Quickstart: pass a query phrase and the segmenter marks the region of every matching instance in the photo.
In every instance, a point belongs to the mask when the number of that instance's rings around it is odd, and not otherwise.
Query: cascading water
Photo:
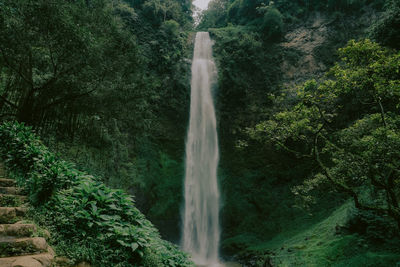
[[[220,234],[219,223],[219,200],[220,196],[218,187],[217,176],[217,169],[219,157],[218,142],[215,111],[211,90],[216,77],[216,69],[212,57],[212,42],[209,36],[208,32],[198,32],[196,36],[192,66],[190,119],[186,147],[186,159],[185,190],[184,194],[185,200],[185,204],[183,218],[184,229],[183,230],[183,249],[191,254],[194,261],[197,265],[204,266],[219,266],[219,254],[218,256]]]

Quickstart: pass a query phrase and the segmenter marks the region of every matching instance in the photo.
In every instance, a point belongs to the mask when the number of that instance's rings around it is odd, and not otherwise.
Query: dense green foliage
[[[399,1],[392,0],[388,2],[387,6],[385,11],[381,17],[373,26],[371,30],[371,36],[378,42],[391,47],[399,49],[400,47],[400,5]]]
[[[203,12],[201,21],[199,27],[203,29],[228,26],[229,24],[240,25],[249,25],[254,27],[253,30],[260,31],[265,28],[267,23],[272,20],[283,20],[280,24],[284,22],[290,24],[294,22],[298,23],[316,12],[320,12],[328,14],[338,14],[342,13],[349,14],[356,13],[364,6],[372,4],[376,8],[381,8],[385,2],[384,0],[341,0],[337,1],[329,0],[307,0],[303,1],[297,0],[279,0],[275,1],[269,0],[214,0],[209,4],[209,8]],[[391,14],[387,17],[393,17]],[[269,27],[273,27],[271,24]]]
[[[259,124],[250,132],[253,138],[267,140],[297,155],[303,154],[315,159],[320,171],[315,171],[314,176],[304,182],[304,185],[296,188],[295,193],[300,195],[306,200],[311,200],[310,191],[327,182],[354,199],[355,205],[358,209],[373,211],[382,216],[386,214],[396,221],[400,229],[400,213],[399,206],[400,188],[399,163],[400,130],[398,110],[400,103],[400,53],[395,53],[367,40],[360,42],[350,42],[348,46],[340,50],[342,61],[334,66],[329,73],[333,79],[322,80],[319,85],[314,81],[307,82],[299,91],[299,103],[274,115],[274,119]]]
[[[201,15],[198,30],[208,30],[215,41],[213,49],[218,68],[218,86],[215,91],[221,156],[219,175],[224,201],[221,210],[223,252],[234,253],[243,252],[242,258],[254,265],[311,266],[315,265],[364,266],[369,259],[376,267],[398,263],[399,185],[399,96],[399,28],[399,0],[213,0]],[[184,256],[172,245],[161,240],[158,233],[135,207],[139,208],[161,231],[164,236],[176,241],[178,237],[182,194],[184,143],[189,107],[189,68],[193,38],[190,0],[105,0],[49,1],[7,0],[0,2],[0,121],[17,120],[30,124],[50,149],[45,148],[24,126],[9,124],[2,125],[2,150],[9,167],[28,192],[31,202],[39,213],[34,218],[56,233],[53,242],[61,252],[76,260],[86,260],[106,266],[137,264],[152,266],[189,264]],[[57,152],[86,172],[77,171],[71,164],[59,160],[51,151]],[[135,197],[135,204],[129,196],[106,186],[125,189]]]
[[[350,202],[346,202],[341,206],[334,210],[330,215],[325,218],[320,220],[316,220],[314,224],[303,230],[297,232],[283,233],[276,235],[270,242],[253,245],[249,248],[247,253],[260,256],[253,260],[256,266],[264,266],[269,264],[273,266],[375,266],[383,267],[388,266],[396,266],[399,260],[399,239],[395,238],[392,229],[381,224],[381,228],[370,219],[366,219],[365,215],[360,217],[358,212]],[[374,234],[378,234],[380,239],[371,239]],[[384,239],[391,241],[383,243]]]
[[[241,243],[242,237],[251,232],[267,238],[273,233],[280,230],[285,223],[284,215],[293,204],[290,199],[283,200],[276,196],[290,194],[290,188],[281,186],[287,182],[295,185],[295,181],[290,181],[290,177],[298,173],[306,172],[307,166],[296,167],[295,162],[291,162],[277,153],[265,154],[259,145],[252,146],[247,150],[237,150],[235,146],[238,140],[245,138],[246,134],[243,129],[266,118],[272,107],[271,95],[278,90],[281,73],[278,67],[283,58],[289,58],[294,51],[290,49],[285,50],[275,44],[264,42],[259,33],[248,30],[245,26],[231,27],[211,30],[212,36],[215,40],[214,53],[218,63],[219,81],[216,97],[216,102],[219,120],[219,132],[221,148],[221,167],[220,174],[224,200],[222,211],[223,225],[225,238],[230,238],[238,235]],[[230,239],[225,247],[234,250],[242,249],[243,244],[234,244]],[[284,207],[278,210],[274,208],[280,201]],[[269,190],[274,185],[274,191]]]
[[[0,120],[16,119],[34,127],[49,147],[73,161],[81,168],[95,174],[114,187],[123,188],[136,193],[138,206],[153,219],[157,219],[158,209],[171,210],[170,220],[178,221],[182,174],[181,156],[189,103],[189,65],[186,58],[190,56],[191,45],[188,32],[191,28],[191,2],[174,0],[164,1],[149,0],[145,1],[102,0],[80,1],[47,1],[9,0],[0,2]],[[161,202],[170,204],[157,208],[163,189],[175,193],[175,201]],[[170,162],[178,162],[170,169],[165,165]]]
[[[114,190],[109,188],[92,176],[74,169],[70,164],[59,159],[44,146],[30,128],[18,123],[5,123],[0,126],[1,156],[9,170],[17,179],[18,183],[26,189],[31,202],[36,207],[33,214],[34,219],[40,224],[49,228],[53,232],[52,243],[56,246],[57,252],[67,256],[76,261],[86,260],[97,266],[192,266],[186,255],[179,251],[176,246],[162,240],[154,227],[135,206],[133,199],[121,190]]]
[[[399,193],[397,172],[398,168],[398,53],[377,44],[397,48],[398,28],[398,1],[234,1],[214,0],[209,5],[209,9],[203,12],[199,28],[210,31],[215,40],[214,51],[218,66],[219,80],[216,102],[219,114],[219,131],[222,151],[220,174],[224,198],[222,213],[224,233],[222,247],[228,253],[242,252],[243,260],[258,266],[294,266],[331,266],[364,266],[366,259],[380,266],[390,265],[397,262],[398,204]],[[335,217],[349,197],[354,200],[357,207],[351,216]],[[311,229],[319,229],[320,222],[340,221],[339,228],[344,227],[344,231],[336,231],[334,226],[323,223],[324,229],[312,233]],[[375,41],[352,42],[345,48],[338,50],[351,39],[361,40],[368,35]],[[335,250],[350,252],[345,255],[336,255]],[[303,85],[297,85],[310,78],[316,78]],[[317,144],[314,148],[314,137],[318,131]],[[262,255],[257,263],[253,255]],[[366,247],[354,246],[365,241]],[[332,67],[330,71],[321,79],[324,72]],[[271,38],[274,28],[278,32]],[[382,124],[382,112],[386,124]],[[325,244],[329,238],[335,241]],[[323,113],[322,118],[318,106]]]

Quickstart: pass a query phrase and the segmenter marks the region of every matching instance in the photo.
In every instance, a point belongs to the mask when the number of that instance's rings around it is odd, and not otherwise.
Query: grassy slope
[[[400,265],[400,249],[389,245],[375,244],[366,241],[358,234],[343,233],[342,227],[345,226],[355,209],[352,202],[348,201],[330,214],[329,216],[314,224],[305,230],[299,231],[290,235],[286,233],[281,234],[269,241],[258,244],[248,248],[249,254],[263,255],[257,260],[256,266],[262,266],[266,261],[275,266],[395,266]]]

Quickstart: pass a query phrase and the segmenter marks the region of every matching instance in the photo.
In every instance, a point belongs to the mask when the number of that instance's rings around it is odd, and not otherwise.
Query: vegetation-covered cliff
[[[159,239],[157,232],[134,207],[131,200],[120,192],[116,193],[100,182],[104,182],[114,188],[123,188],[135,197],[137,206],[150,218],[162,218],[166,223],[173,218],[175,237],[178,230],[178,217],[181,200],[183,143],[188,112],[189,98],[189,61],[192,45],[188,37],[192,28],[191,1],[111,1],[107,0],[57,1],[6,1],[0,1],[0,118],[1,122],[17,120],[31,126],[52,152],[39,159],[29,153],[42,153],[34,148],[36,140],[22,138],[27,132],[15,130],[9,138],[2,136],[2,158],[17,157],[15,150],[8,150],[3,146],[11,142],[21,142],[19,147],[31,148],[35,151],[17,151],[29,154],[15,166],[9,166],[11,171],[26,159],[33,164],[24,168],[20,175],[32,177],[28,186],[39,214],[46,214],[46,218],[36,218],[49,226],[59,225],[59,229],[54,229],[60,251],[76,261],[85,260],[97,266],[142,265],[141,258],[145,257],[151,266],[185,265],[186,257],[182,254],[182,263],[165,254],[157,256],[147,250],[147,241]],[[101,230],[98,225],[84,229],[75,226],[85,224],[81,219],[101,215],[92,210],[87,211],[81,210],[86,204],[77,204],[72,195],[77,194],[99,197],[99,193],[116,195],[113,201],[121,202],[124,207],[118,211],[110,211],[114,217],[109,217],[108,224],[142,224],[149,236],[141,241],[132,237],[132,232],[115,229],[100,238]],[[53,153],[57,153],[61,158],[74,162],[78,168],[100,179],[88,179],[88,184],[71,190],[69,183],[80,179],[70,178],[82,174],[55,160]],[[59,180],[67,182],[69,190],[59,199],[50,198],[58,192]],[[172,245],[156,241],[153,252],[162,250]],[[115,213],[134,213],[130,218],[117,218]],[[137,244],[116,237],[129,236]],[[59,210],[40,208],[45,203]],[[75,216],[81,212],[83,217]]]
[[[177,234],[182,187],[182,161],[189,102],[189,75],[192,44],[190,36],[192,27],[191,1],[111,1],[107,0],[79,1],[20,1],[2,1],[0,5],[0,71],[1,75],[0,90],[0,108],[1,120],[18,120],[33,126],[35,130],[54,151],[75,162],[79,168],[102,177],[110,186],[126,189],[135,194],[137,203],[146,214],[154,219],[163,218],[163,225],[175,225],[172,231]]]
[[[33,127],[50,151],[75,164],[77,168],[100,178],[88,179],[90,188],[115,194],[109,187],[123,189],[135,197],[135,205],[160,231],[162,236],[174,242],[179,241],[184,163],[184,146],[189,114],[190,62],[192,55],[194,30],[208,31],[215,42],[213,48],[219,76],[215,94],[221,155],[218,175],[223,198],[221,210],[222,238],[221,250],[226,257],[234,257],[245,266],[391,266],[400,262],[399,233],[400,163],[399,159],[400,5],[398,0],[213,0],[200,16],[197,28],[193,25],[191,0],[98,0],[54,1],[2,0],[0,4],[0,119],[4,132],[11,133],[9,121],[19,121]],[[33,175],[26,186],[32,197],[32,204],[40,206],[50,200],[38,198],[42,182],[55,181],[59,198],[53,200],[63,218],[73,217],[73,194],[86,194],[84,182],[64,187],[64,167],[57,165],[62,171],[46,170],[45,179]],[[116,261],[89,250],[80,255],[60,241],[69,235],[84,240],[82,233],[94,235],[94,231],[80,229],[75,232],[64,232],[64,223],[56,223],[61,225],[55,242],[73,259],[82,259],[105,265]],[[155,256],[153,264],[169,265],[163,260],[169,257],[186,262],[185,256],[160,239],[156,230],[149,226],[152,238],[168,252],[164,258]],[[129,258],[125,241],[117,245],[126,264],[143,257],[138,253]],[[5,150],[8,141],[3,141],[2,158],[17,157],[17,149]],[[15,130],[14,142],[22,142],[30,148],[31,139],[19,140]],[[156,244],[148,241],[149,247],[139,246],[138,251],[145,253]],[[24,134],[31,136],[24,127],[18,126]],[[37,220],[45,225],[46,220],[39,216]]]
[[[395,40],[399,37],[399,3],[394,1],[227,1],[211,1],[208,10],[203,13],[200,28],[209,30],[215,40],[214,52],[218,61],[219,81],[217,104],[219,108],[220,137],[222,141],[221,174],[225,200],[223,209],[224,233],[223,249],[228,253],[242,252],[243,261],[258,266],[365,266],[366,262],[372,266],[393,266],[400,258],[396,245],[398,241],[398,175],[393,174],[398,168],[395,144],[399,128],[395,122],[390,126],[387,120],[398,120],[399,60],[398,44]],[[342,254],[334,251],[348,251]],[[375,144],[381,144],[380,150]]]

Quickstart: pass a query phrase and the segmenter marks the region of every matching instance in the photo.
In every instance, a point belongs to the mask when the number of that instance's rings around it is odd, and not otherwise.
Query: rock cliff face
[[[328,17],[320,13],[313,14],[306,22],[295,25],[285,34],[284,41],[279,45],[286,50],[296,51],[297,58],[284,58],[281,65],[283,83],[285,87],[291,87],[308,79],[321,77],[324,72],[331,67],[336,58],[336,52],[338,48],[342,47],[351,39],[359,39],[368,35],[368,29],[372,22],[379,14],[372,8],[365,7],[362,11],[360,16],[342,16]]]
[[[317,48],[323,46],[328,39],[328,23],[327,19],[318,14],[311,19],[309,23],[295,28],[287,33],[284,38],[286,40],[280,44],[284,48],[294,49],[299,52],[300,56],[295,64],[291,64],[289,61],[284,59],[281,66],[284,80],[289,84],[298,80],[302,80],[313,75],[318,74],[326,70],[326,66],[323,61],[317,58],[315,51]]]

